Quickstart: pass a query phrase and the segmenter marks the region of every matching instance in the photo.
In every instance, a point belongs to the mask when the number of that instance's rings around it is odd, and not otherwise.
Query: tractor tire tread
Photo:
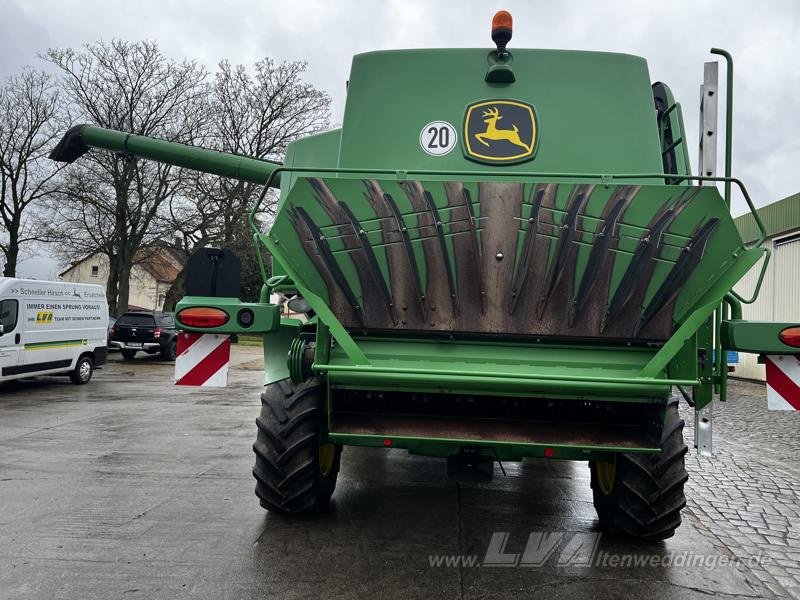
[[[336,445],[333,466],[327,473],[322,473],[319,463],[319,447],[323,415],[321,386],[314,380],[297,385],[292,384],[288,379],[268,385],[261,397],[261,411],[256,420],[257,437],[253,447],[256,459],[253,474],[256,480],[256,493],[261,505],[269,511],[285,515],[313,515],[324,511],[334,490],[340,462],[341,447]]]
[[[592,470],[592,485],[595,504],[601,526],[607,533],[650,541],[664,540],[672,536],[681,522],[680,512],[686,505],[684,486],[688,479],[688,474],[685,468],[685,459],[688,449],[683,440],[684,421],[678,417],[677,400],[667,403],[661,438],[661,452],[654,454],[617,454],[614,486],[609,495],[602,494],[597,483],[595,463],[589,463]]]

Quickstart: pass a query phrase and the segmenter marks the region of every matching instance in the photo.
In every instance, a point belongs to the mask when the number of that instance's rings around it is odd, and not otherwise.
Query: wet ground
[[[75,387],[63,379],[41,378],[0,387],[0,598],[26,599],[189,598],[638,598],[758,598],[800,595],[800,468],[800,414],[767,413],[762,385],[735,383],[728,404],[717,411],[716,459],[707,460],[690,453],[689,507],[677,536],[661,544],[637,545],[598,536],[586,464],[541,460],[506,465],[491,483],[465,486],[446,480],[444,463],[398,451],[347,448],[331,512],[320,518],[291,520],[263,512],[253,494],[251,446],[259,404],[260,349],[235,348],[230,387],[220,391],[171,386],[172,365],[146,356],[126,364],[116,355],[88,386]]]

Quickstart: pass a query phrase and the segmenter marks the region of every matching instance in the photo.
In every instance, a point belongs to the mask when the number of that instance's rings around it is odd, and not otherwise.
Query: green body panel
[[[341,140],[341,129],[335,129],[330,131],[301,139],[288,144],[283,166],[289,168],[302,169],[315,169],[336,168],[338,165]],[[282,200],[297,178],[295,173],[289,172],[281,178]]]
[[[780,332],[791,327],[800,327],[800,323],[781,323],[758,321],[734,320],[724,320],[721,326],[721,341],[724,349],[763,354],[800,354],[800,348],[792,347],[782,342],[779,337]]]
[[[713,383],[713,377],[714,365],[712,360],[715,319],[711,317],[704,322],[698,330],[696,334],[696,338],[698,357],[698,372],[700,384],[693,388],[693,399],[695,403],[696,410],[702,409],[713,401],[714,394]]]
[[[273,332],[264,335],[263,343],[265,372],[265,386],[289,377],[287,358],[292,341],[297,337],[302,322],[296,319],[289,319],[283,318],[278,328]]]
[[[431,156],[421,150],[419,138],[422,127],[433,120],[451,122],[460,137],[465,108],[474,101],[506,98],[527,101],[535,107],[538,119],[539,143],[535,160],[507,167],[519,171],[540,172],[647,173],[661,171],[660,149],[646,60],[636,56],[597,52],[512,49],[515,83],[507,85],[485,83],[488,50],[478,49],[431,49],[370,52],[353,57],[342,133],[338,167],[408,170],[427,169],[458,171],[485,171],[487,167],[464,158],[460,144],[446,156]],[[500,176],[504,167],[493,167]]]
[[[679,351],[682,345],[701,328],[703,323],[719,306],[725,296],[736,283],[760,260],[764,253],[763,249],[739,250],[731,259],[722,264],[728,267],[722,276],[714,280],[710,279],[703,283],[703,288],[699,292],[691,313],[681,322],[680,326],[674,334],[664,345],[643,370],[642,374],[646,376],[654,376],[661,371]]]
[[[480,449],[499,461],[519,461],[525,458],[543,458],[569,460],[610,460],[615,452],[655,453],[659,451],[658,447],[644,449],[640,447],[594,447],[589,445],[575,446],[560,444],[520,444],[498,441],[477,442],[473,440],[453,439],[437,439],[393,436],[391,447],[408,450],[412,454],[439,457],[446,457],[456,454],[466,446]],[[327,437],[331,442],[357,446],[386,448],[383,436],[347,434],[331,432]]]
[[[619,401],[661,401],[673,381],[664,377],[645,379],[636,377],[654,354],[654,349],[622,346],[600,347],[483,340],[451,342],[420,338],[372,337],[355,339],[369,360],[369,367],[354,365],[340,348],[333,346],[328,364],[314,363],[314,370],[326,375],[331,384],[353,389],[389,389],[413,391],[418,390],[452,393],[583,399],[592,398]],[[694,380],[675,382],[691,386]]]

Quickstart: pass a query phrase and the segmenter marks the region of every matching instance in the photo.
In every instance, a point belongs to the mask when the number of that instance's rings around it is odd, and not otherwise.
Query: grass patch
[[[262,346],[263,342],[262,336],[258,335],[250,335],[238,334],[238,340],[237,345],[244,346]]]

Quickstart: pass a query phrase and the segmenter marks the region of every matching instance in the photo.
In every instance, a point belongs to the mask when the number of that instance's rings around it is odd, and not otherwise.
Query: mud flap
[[[290,377],[287,359],[291,343],[298,336],[300,324],[300,320],[293,323],[282,323],[276,331],[264,335],[264,354],[265,386],[288,378]]]

